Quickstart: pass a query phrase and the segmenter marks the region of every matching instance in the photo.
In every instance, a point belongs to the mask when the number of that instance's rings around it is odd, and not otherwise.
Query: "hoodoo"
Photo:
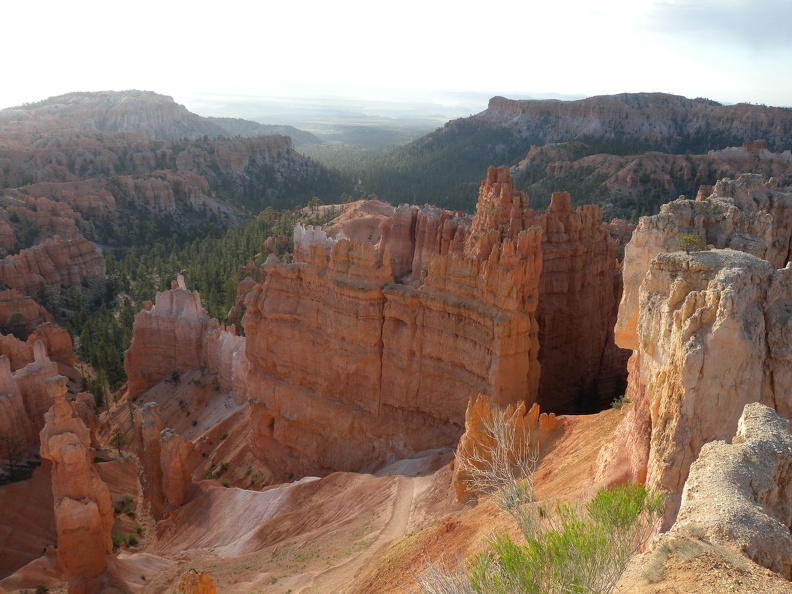
[[[57,376],[47,380],[47,391],[54,404],[44,416],[46,424],[41,433],[41,457],[52,461],[52,483],[58,544],[58,561],[68,576],[70,594],[90,594],[101,591],[101,583],[111,581],[117,582],[110,534],[114,519],[109,491],[93,467],[93,451],[90,446],[90,431],[76,415],[66,396],[66,376]]]

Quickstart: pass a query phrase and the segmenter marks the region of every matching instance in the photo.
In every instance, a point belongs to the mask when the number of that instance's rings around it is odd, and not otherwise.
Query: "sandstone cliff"
[[[50,322],[54,322],[53,316],[30,297],[24,295],[17,290],[11,289],[12,290],[0,291],[0,325],[12,330],[16,329],[9,327],[9,320],[19,319],[20,321],[13,325],[22,325],[27,333],[31,332],[41,325]],[[17,313],[22,317],[15,316],[11,316]]]
[[[744,142],[763,137],[772,150],[789,148],[792,138],[792,116],[782,108],[740,104],[727,106],[705,99],[693,99],[660,93],[626,93],[615,95],[596,96],[574,101],[542,100],[511,100],[496,96],[490,100],[487,110],[474,117],[482,123],[497,126],[510,127],[515,135],[534,139],[534,144],[544,144],[579,139],[585,139],[605,143],[634,143],[665,152],[703,151],[731,146],[739,146]]]
[[[792,174],[792,153],[785,144],[782,152],[769,152],[765,143],[746,143],[742,146],[705,151],[701,154],[671,154],[655,151],[632,155],[590,154],[592,149],[579,142],[566,142],[558,144],[533,145],[525,157],[510,170],[517,184],[531,192],[539,188],[587,188],[587,200],[601,204],[606,215],[627,216],[656,211],[661,205],[682,195],[695,197],[701,185],[711,186],[723,178],[735,178],[744,173],[749,172],[769,177],[787,177]]]
[[[54,404],[45,415],[46,424],[41,433],[41,457],[52,461],[52,481],[58,542],[58,561],[68,577],[70,594],[92,594],[100,591],[110,581],[119,582],[113,586],[124,586],[116,579],[110,534],[114,518],[109,491],[93,467],[94,452],[90,447],[90,432],[74,413],[73,408],[66,398],[66,377],[58,376],[47,380],[47,389]]]
[[[569,195],[555,195],[549,213],[535,213],[528,208],[528,196],[514,190],[506,169],[491,169],[481,187],[476,218],[430,208],[400,207],[383,223],[377,244],[330,237],[316,229],[296,229],[297,262],[286,265],[271,259],[263,267],[264,281],[246,292],[245,335],[254,450],[288,474],[324,473],[332,469],[357,469],[422,449],[454,444],[462,430],[468,398],[485,393],[495,404],[533,403],[544,398],[550,411],[575,409],[582,385],[609,383],[624,363],[608,340],[619,288],[614,248],[595,208],[571,210]],[[547,365],[547,398],[540,391],[540,363]],[[335,429],[330,437],[321,425],[331,417]],[[350,440],[359,447],[347,448]]]
[[[157,293],[154,306],[137,314],[133,328],[133,339],[125,357],[125,367],[128,379],[128,398],[134,399],[148,389],[163,380],[190,369],[208,368],[211,373],[217,374],[222,388],[230,391],[234,386],[234,382],[240,382],[237,390],[243,393],[245,359],[244,354],[244,339],[222,329],[216,321],[210,319],[201,305],[198,293],[187,291],[181,276],[172,290]]]
[[[93,131],[135,133],[144,138],[162,140],[178,140],[186,137],[193,138],[205,135],[224,135],[224,129],[188,111],[185,107],[174,102],[171,97],[148,91],[129,90],[121,92],[108,91],[88,93],[78,92],[52,97],[34,104],[0,110],[0,130],[12,137],[25,138],[53,130],[79,132],[89,132]]]
[[[25,446],[31,446],[37,443],[37,434],[44,425],[44,414],[49,408],[51,404],[47,388],[48,380],[58,375],[58,365],[49,359],[45,345],[40,341],[36,341],[33,351],[33,361],[12,373],[11,361],[4,355],[0,356],[0,383],[3,387],[0,401],[7,415],[0,417],[0,432],[8,433],[15,437]]]
[[[177,435],[173,429],[166,429],[159,415],[159,405],[155,402],[149,402],[136,410],[134,421],[136,444],[141,462],[140,480],[146,500],[150,506],[152,515],[158,520],[166,513],[180,506],[186,502],[188,488],[192,481],[191,473],[188,467],[188,458],[193,449],[192,443]]]
[[[765,183],[755,176],[744,176],[734,181],[724,180],[716,185],[713,195],[702,201],[677,201],[666,206],[658,216],[642,219],[625,253],[625,287],[616,328],[617,343],[633,350],[627,396],[634,402],[612,446],[603,450],[600,457],[604,475],[616,479],[646,480],[650,486],[672,494],[671,519],[676,511],[690,466],[705,443],[732,436],[744,406],[753,402],[765,403],[786,418],[792,417],[789,365],[785,333],[788,322],[787,304],[791,298],[790,267],[775,269],[789,258],[790,226],[787,204],[792,196],[773,182]],[[690,253],[665,253],[677,233],[699,233],[710,246],[735,248]]]
[[[73,239],[64,239],[59,236],[55,237],[17,254],[0,260],[0,281],[9,287],[27,295],[36,295],[42,283],[47,286],[72,286],[79,287],[84,283],[95,286],[102,283],[105,278],[105,262],[101,254],[92,243],[81,237]]]

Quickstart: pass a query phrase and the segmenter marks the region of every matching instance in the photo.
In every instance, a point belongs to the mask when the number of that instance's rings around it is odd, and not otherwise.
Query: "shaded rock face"
[[[40,340],[34,344],[32,361],[16,371],[12,371],[12,361],[7,355],[0,355],[0,408],[5,412],[0,417],[0,433],[6,433],[16,438],[23,446],[32,446],[38,442],[38,433],[44,426],[45,413],[51,407],[51,398],[48,394],[47,387],[48,380],[58,375],[58,365],[48,357],[45,345]],[[29,349],[29,346],[10,337],[16,343]]]
[[[135,429],[136,445],[141,463],[140,480],[145,498],[151,509],[152,515],[158,519],[163,516],[164,499],[162,487],[163,480],[161,465],[161,433],[164,428],[158,409],[157,403],[150,402],[137,409],[135,413]]]
[[[23,325],[26,332],[31,332],[38,326],[45,323],[54,321],[53,316],[30,297],[24,295],[18,291],[13,290],[0,291],[0,326],[9,327],[9,322],[21,316],[20,324]],[[16,312],[20,315],[12,317]]]
[[[151,507],[151,511],[155,518],[159,519],[167,512],[180,506],[186,502],[188,488],[192,481],[191,475],[188,469],[188,459],[193,449],[192,443],[177,435],[174,430],[165,428],[160,417],[157,403],[149,402],[137,410],[135,416],[135,431],[136,441],[141,461],[141,482],[146,500]]]
[[[792,298],[792,268],[774,269],[789,258],[790,226],[787,206],[792,195],[754,176],[744,176],[735,181],[725,180],[716,185],[713,196],[703,201],[677,201],[666,206],[659,215],[642,219],[625,253],[625,287],[616,328],[616,342],[633,350],[627,395],[634,403],[617,432],[614,442],[600,453],[602,476],[614,480],[646,480],[650,486],[671,494],[671,510],[665,523],[667,527],[679,507],[682,489],[690,468],[705,443],[733,436],[744,405],[755,402],[767,404],[785,418],[792,418],[792,379],[788,335]],[[686,254],[682,252],[664,253],[676,233],[696,233],[706,237],[707,244],[743,250],[723,249]]]
[[[42,283],[48,286],[70,286],[79,287],[84,282],[88,284],[100,284],[104,282],[105,274],[105,260],[92,243],[81,237],[70,239],[64,239],[57,235],[52,238],[20,253],[0,260],[0,281],[13,289],[27,295],[36,295]]]
[[[125,367],[128,378],[128,398],[133,399],[161,381],[186,370],[207,368],[211,373],[216,373],[222,388],[244,394],[244,373],[245,369],[244,338],[222,329],[216,320],[211,320],[201,306],[199,293],[187,291],[181,276],[172,290],[157,293],[153,306],[138,313],[133,326],[133,339],[126,354]]]
[[[400,207],[382,224],[380,244],[358,243],[344,238],[329,240],[314,229],[298,229],[303,261],[285,265],[273,261],[263,266],[265,280],[247,292],[244,320],[254,451],[285,473],[302,474],[358,469],[422,449],[453,445],[462,432],[468,398],[484,393],[496,404],[541,402],[540,371],[548,370],[548,410],[574,408],[582,380],[599,382],[603,362],[618,367],[619,357],[606,357],[608,325],[613,323],[618,287],[614,248],[595,208],[572,210],[568,193],[555,196],[548,214],[530,211],[527,196],[514,190],[506,168],[492,169],[482,184],[475,219],[430,208]],[[595,361],[590,367],[582,364],[581,357]],[[332,419],[333,432],[327,432],[327,420]],[[547,342],[539,346],[542,331]]]
[[[732,442],[716,441],[706,444],[692,467],[683,492],[679,516],[668,536],[681,533],[693,525],[709,543],[737,545],[743,553],[757,563],[792,581],[792,494],[788,487],[792,477],[792,437],[787,419],[781,418],[769,407],[754,403],[745,406]]]
[[[108,488],[102,481],[92,464],[94,452],[90,447],[90,431],[75,414],[71,405],[66,398],[66,377],[57,376],[47,380],[47,389],[54,403],[45,416],[46,424],[40,435],[42,457],[52,461],[52,484],[55,507],[56,528],[58,537],[58,561],[68,577],[70,593],[79,594],[99,591],[108,567],[108,556],[112,560],[112,544],[110,535],[114,519],[111,500]]]

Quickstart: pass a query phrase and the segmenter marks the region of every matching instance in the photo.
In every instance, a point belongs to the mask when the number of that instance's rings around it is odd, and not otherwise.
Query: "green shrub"
[[[134,501],[132,497],[127,494],[122,497],[116,505],[116,509],[118,513],[132,515],[134,512]]]
[[[460,570],[460,564],[451,572],[430,563],[416,580],[421,594],[512,594],[585,593],[608,594],[612,592],[632,556],[648,538],[664,510],[664,496],[648,491],[644,486],[629,484],[598,492],[583,506],[559,503],[551,510],[533,501],[533,473],[536,461],[536,452],[527,436],[515,433],[514,425],[503,411],[493,407],[491,418],[482,420],[486,434],[468,456],[457,455],[455,466],[467,474],[466,484],[477,493],[491,493],[503,514],[512,519],[522,536],[520,543],[507,534],[493,536],[491,550],[475,557],[468,571]]]
[[[619,410],[625,405],[630,403],[632,401],[625,395],[621,395],[613,400],[611,404],[611,408]]]
[[[599,593],[611,593],[631,557],[648,537],[663,511],[664,501],[661,495],[650,493],[644,486],[627,484],[610,490],[601,490],[581,508],[568,504],[557,504],[554,514],[549,514],[548,527],[533,537],[525,538],[524,544],[517,544],[507,535],[496,536],[492,542],[492,552],[479,555],[473,562],[470,575],[471,587],[480,594],[522,592],[529,594],[542,594],[550,592]]]

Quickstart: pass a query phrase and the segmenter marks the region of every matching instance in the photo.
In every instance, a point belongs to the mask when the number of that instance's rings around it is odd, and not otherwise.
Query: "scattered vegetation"
[[[126,446],[128,442],[127,436],[123,429],[119,427],[115,427],[112,431],[110,437],[110,443],[116,451],[118,457],[121,458],[122,456],[121,452]]]
[[[627,404],[628,404],[632,401],[625,395],[621,395],[614,399],[611,404],[611,407],[618,410],[622,408]]]
[[[679,251],[683,250],[688,254],[692,252],[702,251],[706,250],[706,244],[704,238],[700,235],[696,233],[677,233],[668,241],[668,247],[673,250]]]
[[[422,594],[450,593],[506,594],[588,593],[611,593],[632,556],[647,539],[664,510],[664,498],[642,486],[629,484],[598,492],[583,506],[558,502],[553,506],[536,504],[533,497],[533,471],[536,461],[536,451],[527,445],[531,440],[514,434],[502,411],[493,410],[492,420],[484,424],[492,445],[484,447],[468,459],[458,456],[457,461],[469,476],[468,484],[471,489],[491,494],[502,511],[515,522],[521,536],[517,542],[508,534],[495,535],[490,542],[491,550],[477,555],[466,569],[458,562],[454,568],[449,563],[429,564],[416,580]]]
[[[134,515],[134,500],[130,495],[126,494],[119,501],[116,505],[116,510],[119,514],[123,514]]]

